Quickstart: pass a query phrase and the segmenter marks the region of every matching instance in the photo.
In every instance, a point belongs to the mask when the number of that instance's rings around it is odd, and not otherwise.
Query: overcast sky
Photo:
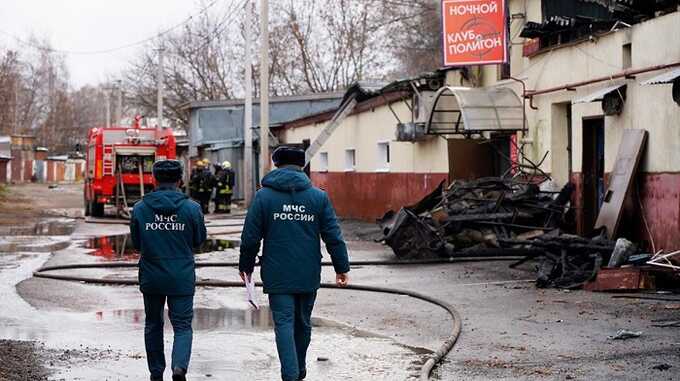
[[[24,39],[32,33],[39,37],[45,36],[51,41],[53,48],[74,51],[88,51],[114,48],[144,39],[181,22],[201,9],[197,0],[0,0],[0,31],[12,34]],[[96,84],[105,80],[107,76],[119,73],[131,59],[138,47],[100,55],[79,55],[71,54],[66,57],[73,84],[78,87],[88,83]],[[16,47],[17,42],[10,37],[0,33],[0,46],[9,47]]]

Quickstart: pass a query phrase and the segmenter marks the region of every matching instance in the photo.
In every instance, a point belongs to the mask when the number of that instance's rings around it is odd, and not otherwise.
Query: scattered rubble
[[[639,331],[632,331],[624,329],[620,329],[614,336],[610,336],[607,338],[614,340],[626,340],[634,338],[638,338],[642,336],[643,332]]]
[[[445,189],[443,184],[417,204],[403,208],[397,213],[390,211],[379,222],[384,234],[383,241],[392,248],[396,256],[401,259],[418,259],[443,257],[518,256],[525,257],[514,266],[535,258],[541,257],[536,283],[538,287],[577,288],[594,279],[603,266],[619,267],[624,264],[643,263],[650,259],[649,255],[638,255],[638,248],[631,242],[623,239],[616,241],[609,240],[603,234],[590,238],[565,233],[565,228],[570,228],[569,217],[572,212],[568,206],[575,187],[570,182],[558,192],[542,190],[538,184],[514,179],[494,178],[483,178],[476,180],[455,182]]]
[[[47,380],[48,373],[46,369],[40,365],[41,362],[38,353],[39,351],[35,343],[22,341],[8,340],[0,340],[0,380],[28,381]]]
[[[654,366],[650,368],[654,370],[664,371],[668,370],[673,367],[671,365],[666,363],[662,363]]]
[[[397,213],[389,212],[379,222],[385,235],[384,240],[394,251],[398,258],[414,258],[461,255],[483,248],[498,248],[507,246],[502,243],[508,240],[529,240],[540,236],[558,227],[565,212],[565,207],[574,188],[570,184],[555,196],[555,192],[544,192],[535,184],[497,178],[483,178],[475,181],[456,181],[444,191],[443,183],[433,192],[416,205],[403,208]]]

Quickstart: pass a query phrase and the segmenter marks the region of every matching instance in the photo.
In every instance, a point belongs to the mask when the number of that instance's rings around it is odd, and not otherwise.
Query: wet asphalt
[[[435,373],[435,380],[680,380],[680,329],[655,327],[660,322],[680,320],[680,297],[677,302],[615,299],[609,294],[578,291],[537,290],[530,281],[534,276],[531,263],[519,269],[509,269],[506,262],[484,262],[450,265],[363,267],[352,268],[351,281],[357,284],[395,287],[426,293],[456,305],[463,317],[463,333],[455,348]],[[135,287],[103,286],[32,278],[31,273],[42,265],[109,262],[136,258],[125,239],[127,226],[119,224],[91,224],[77,219],[69,247],[52,253],[0,253],[0,297],[5,307],[0,310],[0,338],[41,342],[45,364],[54,380],[146,380],[146,366],[143,345],[143,316],[141,296]],[[438,347],[450,331],[451,322],[440,308],[405,297],[362,292],[321,290],[314,314],[315,327],[309,359],[309,380],[415,380],[419,367],[430,351]],[[190,372],[193,380],[278,380],[278,364],[266,299],[262,296],[262,311],[253,311],[246,303],[244,290],[204,288],[197,291],[194,348]],[[353,259],[393,259],[390,249],[365,239],[362,233],[376,230],[370,224],[344,223]],[[215,240],[215,245],[196,257],[198,261],[237,260],[237,248]],[[237,240],[240,220],[211,222],[211,236],[230,242]],[[63,272],[107,278],[135,278],[135,270],[101,269]],[[238,280],[236,269],[206,268],[197,272],[200,279]],[[622,328],[644,332],[639,338],[616,342],[608,338]],[[166,327],[166,350],[169,354],[172,333],[169,323]],[[334,278],[330,270],[324,269],[323,280],[329,282]]]
[[[32,272],[43,265],[129,261],[137,258],[126,236],[127,226],[118,224],[89,224],[80,220],[71,235],[72,243],[68,248],[51,253],[8,254],[0,256],[0,292],[7,307],[0,314],[0,337],[39,342],[47,349],[59,352],[61,361],[48,364],[52,380],[138,380],[147,377],[143,338],[144,315],[141,295],[136,287],[118,287],[65,282],[31,277]],[[264,295],[260,295],[262,307],[258,312],[245,303],[245,291],[237,289],[198,289],[195,300],[194,343],[190,372],[193,380],[229,379],[276,380],[279,373],[270,313]],[[359,330],[355,326],[336,321],[332,317],[347,313],[339,305],[326,316],[314,316],[315,330],[309,356],[309,378],[326,380],[371,379],[397,380],[414,378],[427,350],[411,347],[378,334]],[[238,239],[223,231],[224,225],[239,225],[243,220],[208,224],[213,237],[197,256],[197,260],[236,260]],[[135,269],[62,270],[67,273],[105,278],[136,278]],[[236,269],[207,269],[199,271],[199,279],[237,280]],[[172,334],[171,325],[166,323],[166,353],[170,351]]]

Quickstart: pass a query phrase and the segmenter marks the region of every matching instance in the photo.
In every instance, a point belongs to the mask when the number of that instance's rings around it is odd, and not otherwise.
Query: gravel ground
[[[32,342],[9,340],[0,340],[0,380],[7,381],[26,381],[47,380],[47,371],[41,366],[42,360],[40,354],[40,348],[36,343]]]

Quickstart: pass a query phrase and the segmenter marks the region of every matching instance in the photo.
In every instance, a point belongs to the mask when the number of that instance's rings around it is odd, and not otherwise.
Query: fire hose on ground
[[[331,289],[373,292],[411,297],[440,307],[449,315],[452,320],[451,334],[430,357],[421,368],[420,381],[428,381],[434,368],[450,352],[460,335],[462,327],[460,314],[453,306],[445,301],[414,291],[385,287],[349,284],[343,288],[331,283],[322,283],[320,288]],[[123,285],[132,286],[139,285],[138,280],[134,279],[110,279],[54,274],[49,272],[63,270],[89,269],[134,268],[139,266],[134,262],[119,262],[115,263],[95,263],[85,264],[81,263],[43,267],[34,272],[34,276],[39,278],[107,285]],[[507,253],[514,256],[497,256],[496,252],[491,251],[480,256],[438,259],[412,260],[408,261],[400,260],[393,260],[385,261],[375,260],[353,261],[352,266],[428,265],[486,261],[515,261],[522,259],[520,251]],[[243,288],[243,282],[228,281],[198,280],[195,285],[202,287]],[[197,262],[195,267],[238,267],[238,262]],[[322,262],[322,266],[331,266],[331,262]],[[257,282],[256,286],[261,287],[261,282]]]

